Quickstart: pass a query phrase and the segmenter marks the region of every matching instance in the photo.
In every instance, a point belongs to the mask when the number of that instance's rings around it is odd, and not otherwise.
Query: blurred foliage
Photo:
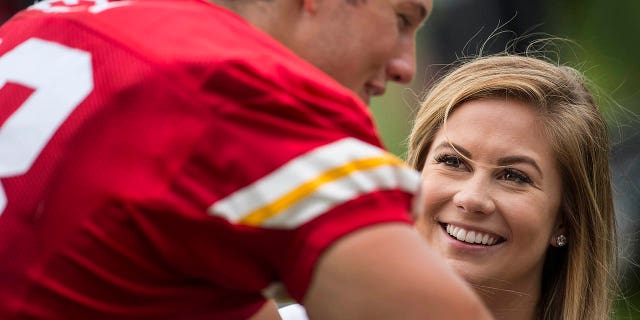
[[[620,105],[636,113],[640,113],[640,21],[640,1],[631,0],[619,1],[591,0],[570,0],[568,1],[548,1],[549,32],[555,35],[572,39],[582,48],[576,57],[571,57],[565,52],[565,59],[575,59],[580,63],[584,63],[585,67],[582,71]]]
[[[607,119],[615,126],[620,125],[633,131],[639,127],[640,101],[640,20],[640,1],[632,0],[609,1],[601,0],[535,1],[540,12],[516,11],[511,15],[496,17],[494,22],[487,17],[475,18],[466,12],[471,22],[484,23],[480,26],[465,27],[465,23],[460,23],[460,14],[455,12],[463,6],[465,0],[435,0],[433,14],[418,34],[417,57],[417,77],[407,90],[405,85],[390,85],[385,96],[374,99],[371,106],[384,141],[388,148],[396,155],[403,156],[406,152],[405,141],[416,104],[413,92],[421,93],[425,86],[440,69],[461,55],[476,54],[479,47],[477,43],[486,40],[487,35],[500,25],[506,25],[500,30],[517,33],[508,22],[512,23],[523,20],[530,24],[529,34],[541,33],[535,37],[556,37],[569,40],[574,43],[549,50],[560,52],[559,61],[580,69],[594,83]],[[455,30],[461,39],[454,39],[450,29]],[[540,21],[533,21],[528,14],[537,17]],[[528,36],[524,32],[513,36]],[[481,10],[477,15],[488,15]],[[505,48],[497,46],[498,51]],[[456,52],[441,52],[445,50]]]

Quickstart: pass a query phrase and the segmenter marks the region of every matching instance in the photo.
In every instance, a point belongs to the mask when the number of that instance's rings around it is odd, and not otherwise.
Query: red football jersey
[[[74,1],[55,0],[38,3],[0,27],[0,282],[0,319],[28,318],[67,319],[243,319],[255,313],[273,291],[281,285],[297,300],[304,298],[316,260],[328,246],[347,233],[372,224],[391,221],[409,223],[408,208],[419,177],[382,148],[368,111],[356,96],[230,11],[200,0]]]

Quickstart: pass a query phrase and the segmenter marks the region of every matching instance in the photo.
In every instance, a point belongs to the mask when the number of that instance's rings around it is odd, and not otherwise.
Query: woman
[[[508,55],[473,59],[456,68],[438,82],[427,94],[417,115],[409,141],[408,164],[422,172],[423,185],[417,204],[416,227],[425,237],[476,290],[497,319],[527,319],[600,320],[609,318],[616,267],[616,236],[608,158],[609,149],[606,125],[580,73],[572,68],[554,65],[536,58]],[[280,310],[284,320],[306,319],[303,309],[294,305]]]
[[[569,67],[557,66],[536,58],[507,55],[473,59],[456,68],[439,81],[428,93],[417,115],[409,141],[408,164],[422,172],[423,182],[415,226],[425,237],[476,290],[497,319],[608,319],[610,315],[616,261],[615,257],[616,239],[608,160],[609,150],[606,125],[580,73]]]

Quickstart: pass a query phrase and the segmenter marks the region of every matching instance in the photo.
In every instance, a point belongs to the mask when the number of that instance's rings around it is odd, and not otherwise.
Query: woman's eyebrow
[[[444,148],[454,149],[455,150],[466,157],[472,159],[472,153],[467,150],[463,147],[454,143],[446,142],[448,141],[444,141],[438,145],[435,149],[436,150]]]
[[[497,164],[500,166],[504,166],[519,163],[524,163],[529,164],[534,167],[541,177],[544,176],[539,166],[536,161],[532,158],[528,156],[522,155],[516,155],[510,156],[503,157],[499,159]],[[463,147],[457,144],[444,141],[438,145],[434,150],[444,149],[446,148],[455,150],[469,159],[473,159],[472,153],[467,150]]]
[[[537,170],[539,174],[543,177],[543,175],[542,171],[535,160],[533,158],[526,156],[522,155],[518,155],[516,156],[511,156],[503,157],[498,160],[498,165],[502,166],[515,164],[518,163],[526,163],[531,165]]]

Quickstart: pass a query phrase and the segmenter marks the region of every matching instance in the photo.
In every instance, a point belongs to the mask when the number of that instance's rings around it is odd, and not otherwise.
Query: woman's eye
[[[531,184],[532,180],[525,174],[517,170],[509,168],[508,168],[503,171],[503,173],[499,178],[503,180],[510,181],[520,184]]]
[[[459,168],[465,165],[463,163],[459,156],[451,155],[441,155],[435,158],[436,163],[441,163],[447,166],[458,168]]]

